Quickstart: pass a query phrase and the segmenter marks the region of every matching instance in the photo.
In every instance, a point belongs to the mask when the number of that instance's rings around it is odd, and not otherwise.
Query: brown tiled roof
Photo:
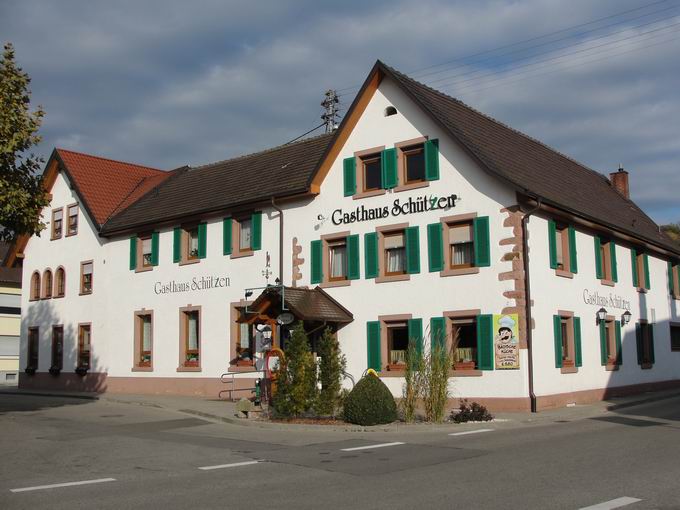
[[[304,288],[284,287],[284,304],[297,319],[301,320],[337,323],[348,323],[353,321],[353,315],[322,289],[318,287],[312,289]],[[281,290],[278,286],[264,290],[250,307],[254,310],[259,310],[259,306],[274,296],[280,300]]]
[[[186,170],[167,180],[152,193],[148,194],[109,220],[101,231],[107,234],[124,229],[223,210],[272,197],[283,197],[306,192],[309,188],[307,182],[316,169],[321,158],[333,135],[325,134],[256,153]]]
[[[89,155],[57,148],[55,152],[76,189],[94,223],[99,227],[117,210],[121,210],[123,205],[131,203],[134,199],[138,198],[168,177],[168,173],[157,169]]]
[[[465,147],[482,165],[487,171],[528,195],[542,198],[545,202],[570,212],[676,252],[678,248],[636,204],[616,191],[605,176],[577,162],[554,149],[474,109],[458,100],[424,85],[378,61],[376,68],[394,79],[397,84],[437,122]]]

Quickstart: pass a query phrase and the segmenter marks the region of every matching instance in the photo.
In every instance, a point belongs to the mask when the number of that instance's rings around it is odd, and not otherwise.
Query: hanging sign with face
[[[495,336],[494,340],[495,368],[500,370],[513,369],[519,369],[519,355],[520,351],[519,347],[518,318],[518,314],[507,314],[503,315],[494,315],[494,328]]]

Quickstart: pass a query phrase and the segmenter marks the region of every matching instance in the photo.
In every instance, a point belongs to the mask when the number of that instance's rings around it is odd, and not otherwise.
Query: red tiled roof
[[[93,220],[100,228],[114,212],[122,210],[168,177],[171,173],[157,169],[84,154],[57,148],[56,152],[70,178]]]

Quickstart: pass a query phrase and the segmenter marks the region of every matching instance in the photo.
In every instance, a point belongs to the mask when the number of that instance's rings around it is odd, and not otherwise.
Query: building
[[[21,296],[21,278],[22,272],[20,267],[8,267],[4,263],[10,248],[8,243],[0,242],[0,384],[17,385],[19,371]]]
[[[16,253],[24,257],[23,317],[20,386],[119,392],[213,395],[232,386],[247,394],[264,365],[258,349],[271,333],[274,347],[285,344],[291,319],[302,320],[314,343],[324,326],[336,331],[353,379],[373,367],[397,397],[402,393],[404,352],[409,338],[446,343],[456,360],[451,368],[451,394],[476,400],[496,409],[537,409],[680,384],[679,250],[629,198],[627,173],[622,169],[608,178],[463,104],[377,61],[336,132],[197,168],[185,167],[167,172],[56,149],[47,164],[45,182],[54,198],[43,214],[50,224],[47,235],[19,240]]]

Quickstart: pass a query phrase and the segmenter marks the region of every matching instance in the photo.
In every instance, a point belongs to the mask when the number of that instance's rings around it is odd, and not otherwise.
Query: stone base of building
[[[254,394],[255,378],[234,378],[233,395],[226,390],[232,389],[232,384],[225,384],[218,378],[154,377],[111,377],[104,373],[89,373],[83,376],[72,373],[64,373],[54,376],[48,373],[38,373],[31,375],[19,373],[19,388],[29,390],[44,390],[122,394],[171,395],[222,398],[232,398],[250,397]],[[656,382],[539,396],[537,398],[537,407],[539,411],[564,407],[570,404],[587,404],[608,399],[633,395],[648,392],[680,388],[680,379]],[[458,409],[461,400],[465,398],[470,402],[476,402],[487,407],[492,412],[530,412],[530,399],[526,397],[509,398],[469,397],[450,398],[447,409]]]

